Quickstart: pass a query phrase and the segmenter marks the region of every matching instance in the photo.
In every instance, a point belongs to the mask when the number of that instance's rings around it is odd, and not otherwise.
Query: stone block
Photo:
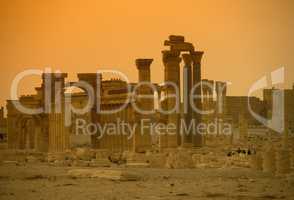
[[[142,162],[129,162],[125,165],[128,167],[139,168],[149,168],[150,167],[150,163]]]
[[[181,43],[168,41],[165,41],[164,44],[166,46],[170,46],[170,50],[173,52],[179,52],[184,51],[193,52],[195,51],[194,47],[192,43],[185,42]]]
[[[185,42],[185,37],[184,36],[176,35],[170,35],[169,38],[170,41],[175,42]]]

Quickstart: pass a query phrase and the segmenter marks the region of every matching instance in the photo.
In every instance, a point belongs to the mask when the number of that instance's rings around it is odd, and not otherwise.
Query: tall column
[[[183,54],[182,57],[184,62],[183,75],[183,109],[184,117],[185,127],[181,127],[182,135],[183,133],[182,139],[183,139],[182,144],[185,148],[186,147],[192,146],[192,130],[188,130],[192,121],[192,110],[190,100],[190,94],[192,87],[192,68],[191,63],[192,65],[192,58],[190,54]]]
[[[100,110],[100,106],[101,94],[100,95],[102,85],[101,81],[102,79],[102,75],[98,73],[82,73],[78,74],[79,81],[83,81],[87,83],[92,87],[94,91],[94,95],[93,100],[94,98],[94,104],[91,110],[91,122],[93,122],[95,124],[100,122],[100,116],[98,112],[96,111]],[[91,136],[91,144],[93,148],[100,148],[100,143],[97,137],[100,134],[98,133]],[[98,108],[99,106],[99,110]]]
[[[218,81],[217,80],[215,89],[217,97],[216,100],[217,98],[217,105],[216,103],[217,108],[217,112],[220,113],[224,113],[225,111],[225,107],[226,95],[227,87],[226,82],[220,82]]]
[[[137,113],[138,118],[137,116],[136,122],[139,126],[136,127],[136,133],[134,138],[134,151],[139,152],[143,152],[149,149],[151,149],[152,144],[151,131],[151,114],[147,114],[142,112],[151,112],[154,108],[154,100],[149,98],[140,98],[140,95],[153,95],[153,91],[152,90],[148,85],[144,84],[143,83],[143,82],[148,83],[150,83],[151,76],[150,75],[150,67],[153,61],[153,59],[136,59],[136,66],[138,70],[139,84],[141,83],[144,85],[139,86],[137,93],[139,95],[138,98],[137,102],[138,108],[143,111]],[[143,124],[143,127],[140,126]]]
[[[166,100],[167,106],[167,110],[172,111],[174,107],[175,108],[177,108],[167,116],[167,124],[171,125],[174,129],[175,130],[170,130],[168,134],[167,132],[164,136],[167,140],[164,147],[162,144],[161,147],[166,148],[174,148],[180,145],[181,140],[179,132],[179,118],[180,94],[180,66],[181,58],[179,57],[180,53],[177,51],[172,51],[164,50],[166,51],[162,51],[163,57],[163,61],[165,69],[165,82],[169,82],[174,83],[178,90],[178,95],[174,98],[167,98]],[[165,89],[167,95],[176,95],[176,93],[175,88],[170,85],[167,85]]]
[[[204,110],[203,111],[207,112],[209,109],[209,89],[208,84],[209,84],[207,79],[203,79],[202,81],[201,79],[202,95],[203,99],[202,103],[202,107],[200,107]],[[204,114],[201,119],[202,121],[203,122],[208,123],[208,118],[207,114]]]
[[[192,55],[193,67],[193,87],[197,87],[195,91],[195,96],[196,94],[199,98],[201,95],[201,88],[200,84],[201,80],[201,60],[203,56],[204,52],[200,51],[196,51],[191,54]],[[201,147],[202,145],[202,137],[196,130],[196,133],[194,133],[192,138],[193,146],[196,147]],[[197,127],[198,124],[201,123],[201,114],[195,111],[193,113],[194,116],[193,117],[195,121]],[[198,98],[194,100],[194,104],[197,108],[201,110],[201,100],[202,99]]]
[[[215,85],[216,97],[216,107],[215,105],[216,111],[216,116],[218,120],[218,123],[220,123],[220,125],[216,127],[220,127],[222,128],[223,127],[225,111],[225,106],[226,90],[227,90],[226,87],[227,87],[225,82],[216,81]],[[221,131],[222,130],[217,130],[217,134],[219,134]],[[231,136],[232,138],[232,135]]]
[[[68,75],[64,73],[47,73],[43,75],[43,82],[42,86],[43,92],[43,100],[42,105],[49,106],[45,102],[48,97],[50,98],[50,111],[48,115],[48,123],[49,145],[49,152],[62,152],[69,148],[69,144],[63,141],[69,141],[69,134],[68,130],[65,126],[64,109],[64,84],[65,86],[64,80]]]

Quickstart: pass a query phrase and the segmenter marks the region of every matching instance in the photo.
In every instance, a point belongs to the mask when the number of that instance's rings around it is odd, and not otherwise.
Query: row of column
[[[104,149],[108,149],[112,151],[120,152],[127,151],[132,151],[133,149],[133,141],[129,139],[131,136],[132,132],[129,132],[129,130],[118,130],[121,131],[114,134],[106,134],[101,138],[99,140],[99,148]],[[101,117],[99,123],[103,126],[108,123],[116,123],[117,118],[120,118],[120,120],[125,122],[131,125],[133,125],[134,117],[133,109],[129,104],[126,108],[118,112],[110,114],[104,114],[102,118]],[[116,109],[122,105],[120,104],[108,104],[101,107],[105,110],[111,110]]]
[[[202,147],[202,138],[200,134],[196,131],[182,132],[183,136],[180,135],[181,131],[180,120],[180,115],[179,113],[180,105],[174,105],[181,102],[180,67],[180,63],[183,58],[184,63],[183,76],[183,86],[184,90],[183,92],[184,98],[183,96],[184,103],[183,107],[184,111],[184,121],[186,122],[186,126],[189,126],[193,118],[197,128],[197,124],[201,123],[201,113],[196,111],[198,110],[192,109],[190,99],[192,87],[197,87],[194,91],[195,98],[193,103],[197,109],[201,110],[201,89],[200,85],[201,79],[201,60],[204,52],[198,51],[193,51],[188,54],[184,54],[180,58],[180,51],[166,50],[162,52],[163,56],[164,70],[164,81],[174,83],[177,87],[179,91],[175,91],[174,88],[167,85],[165,88],[165,93],[168,95],[175,95],[177,98],[167,98],[166,101],[167,106],[167,110],[171,110],[176,106],[177,110],[176,110],[167,116],[167,124],[174,124],[176,128],[175,132],[166,134],[160,137],[160,146],[163,148],[174,148],[180,145],[187,146]]]

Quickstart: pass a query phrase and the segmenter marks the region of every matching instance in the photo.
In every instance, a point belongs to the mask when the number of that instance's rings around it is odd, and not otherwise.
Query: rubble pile
[[[174,169],[194,168],[195,166],[192,158],[192,154],[190,152],[181,150],[176,150],[178,151],[170,152],[168,155],[166,159],[166,163],[165,165],[167,168]]]

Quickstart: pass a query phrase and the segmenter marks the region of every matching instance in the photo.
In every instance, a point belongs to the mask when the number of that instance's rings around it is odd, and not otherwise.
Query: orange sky
[[[127,74],[132,81],[137,81],[137,71],[134,65],[134,60],[139,57],[154,58],[151,77],[154,82],[163,82],[163,68],[161,60],[161,50],[164,49],[163,42],[170,34],[180,34],[185,35],[187,40],[193,42],[197,49],[205,51],[202,76],[209,79],[226,80],[232,82],[228,89],[230,95],[246,95],[251,84],[255,81],[278,67],[285,66],[287,86],[290,87],[294,81],[294,61],[293,57],[294,49],[294,1],[290,0],[152,0],[145,1],[134,0],[104,0],[0,0],[0,61],[1,77],[0,104],[4,106],[5,100],[9,98],[9,92],[10,84],[15,75],[25,69],[34,68],[43,69],[48,66],[70,73],[70,79],[75,79],[77,72],[94,72],[98,69],[117,69]],[[20,92],[24,93],[33,92],[33,88],[38,85],[39,77],[23,80]]]

